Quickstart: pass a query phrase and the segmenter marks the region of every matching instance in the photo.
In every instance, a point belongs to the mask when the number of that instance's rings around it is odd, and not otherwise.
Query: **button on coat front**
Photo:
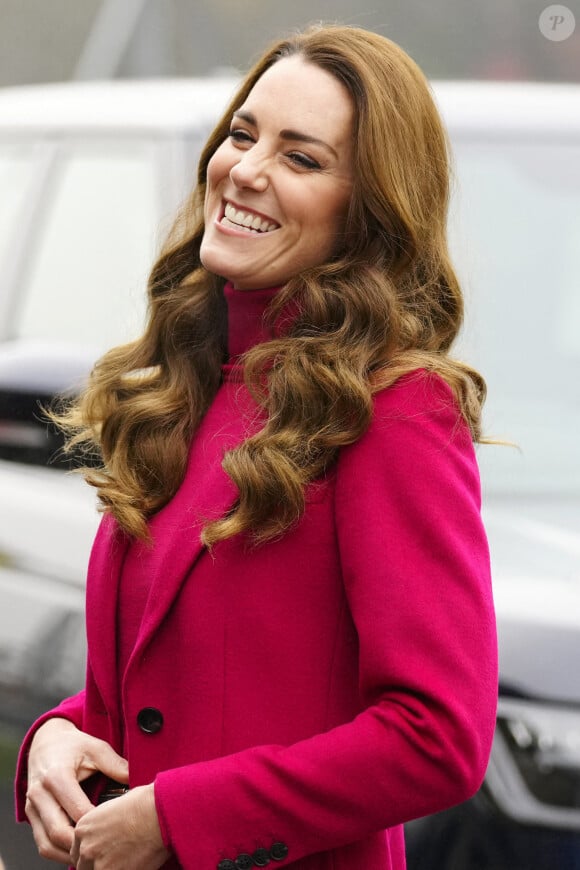
[[[163,716],[160,710],[152,707],[146,707],[141,709],[137,715],[137,723],[140,730],[147,734],[157,734],[163,726]]]

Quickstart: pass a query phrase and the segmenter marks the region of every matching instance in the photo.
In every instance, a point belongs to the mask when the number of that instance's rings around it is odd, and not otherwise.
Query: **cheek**
[[[222,145],[214,154],[208,163],[207,170],[207,179],[208,191],[211,187],[215,187],[222,179],[228,175],[230,168],[229,162],[227,156],[224,152],[224,145]]]
[[[317,223],[324,232],[329,235],[334,235],[342,233],[344,229],[348,211],[349,204],[349,200],[343,197],[338,197],[326,204],[325,209],[312,209],[312,220]]]
[[[344,237],[350,201],[350,196],[341,196],[330,199],[324,209],[317,209],[313,208],[311,213],[312,231],[311,237],[313,244],[317,243],[325,256],[338,254],[344,244]]]

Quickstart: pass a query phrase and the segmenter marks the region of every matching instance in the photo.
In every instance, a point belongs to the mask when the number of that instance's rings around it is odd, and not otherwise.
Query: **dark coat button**
[[[266,867],[270,862],[270,854],[268,850],[264,848],[259,848],[253,853],[252,857],[255,867]]]
[[[234,862],[235,866],[239,870],[250,870],[254,865],[253,861],[252,856],[246,853],[240,853],[236,858]]]
[[[278,861],[284,860],[287,856],[289,851],[288,847],[285,843],[281,842],[275,842],[270,849],[270,856],[273,860]]]
[[[217,870],[237,870],[236,865],[233,860],[227,859],[223,859],[225,860],[220,861],[217,866]]]
[[[141,731],[148,734],[155,734],[160,731],[163,725],[163,715],[158,709],[151,707],[145,707],[138,712],[137,719],[137,724]]]

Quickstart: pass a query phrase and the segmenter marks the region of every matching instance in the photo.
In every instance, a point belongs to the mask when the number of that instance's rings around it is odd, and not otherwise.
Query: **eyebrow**
[[[337,152],[326,142],[322,140],[305,133],[290,129],[284,129],[280,131],[280,138],[286,141],[295,141],[310,144],[320,145],[328,150],[334,155],[337,160],[339,159]],[[241,109],[234,112],[234,116],[243,120],[257,128],[257,122],[255,116],[250,112]]]

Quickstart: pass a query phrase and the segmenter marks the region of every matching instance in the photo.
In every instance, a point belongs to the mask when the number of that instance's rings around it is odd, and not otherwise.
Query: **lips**
[[[233,227],[255,233],[262,234],[270,232],[279,228],[279,224],[252,211],[235,206],[230,201],[225,202],[224,214],[220,220],[220,224]]]

